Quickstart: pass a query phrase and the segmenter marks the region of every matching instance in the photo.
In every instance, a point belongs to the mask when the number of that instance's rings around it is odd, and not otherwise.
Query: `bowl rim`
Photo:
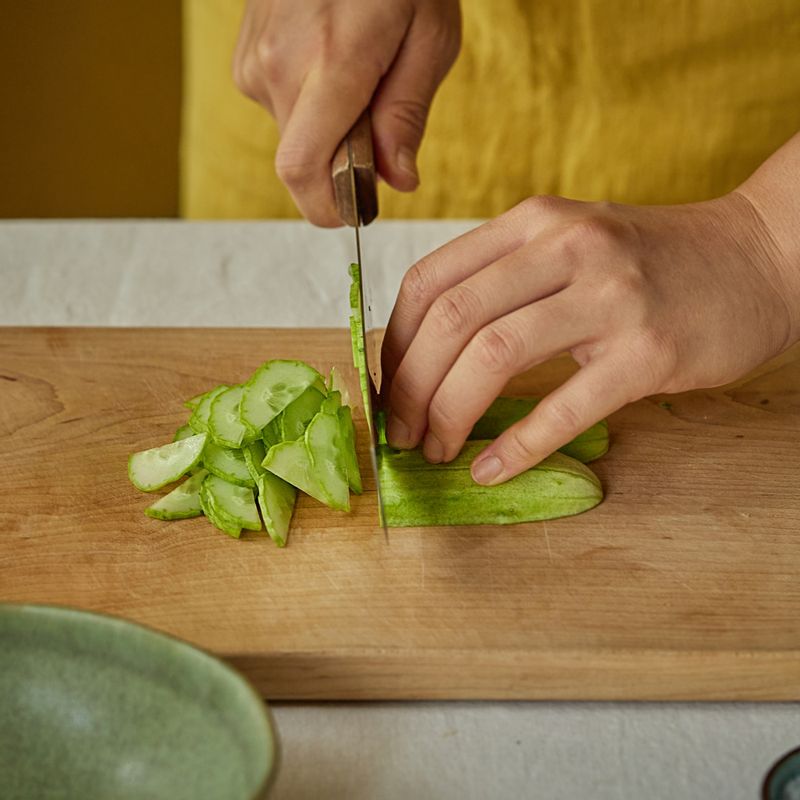
[[[150,625],[106,612],[80,608],[66,604],[19,602],[0,600],[0,616],[5,612],[49,615],[52,618],[83,618],[95,623],[115,626],[119,628],[137,628],[149,635],[165,641],[176,650],[190,653],[193,657],[212,662],[225,673],[240,683],[250,698],[261,711],[258,715],[264,728],[266,736],[272,747],[272,764],[262,782],[249,797],[248,800],[265,800],[276,779],[282,760],[282,750],[273,714],[266,699],[262,697],[248,678],[223,658],[212,653],[199,646],[172,634],[158,629]]]

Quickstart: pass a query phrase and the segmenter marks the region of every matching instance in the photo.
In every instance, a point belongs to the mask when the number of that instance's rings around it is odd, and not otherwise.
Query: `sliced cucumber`
[[[282,440],[281,436],[280,415],[268,423],[261,431],[261,438],[267,449],[275,444],[279,444]]]
[[[324,393],[324,381],[316,370],[303,362],[283,360],[275,360],[264,363],[245,384],[240,410],[242,422],[255,430],[261,430],[277,415],[310,386],[322,384]]]
[[[216,397],[229,388],[227,385],[220,385],[207,393],[197,405],[189,419],[189,425],[198,433],[208,432],[208,424],[211,404]]]
[[[311,386],[287,406],[280,415],[280,432],[282,441],[291,441],[302,437],[308,424],[326,401],[325,396],[315,387]]]
[[[349,486],[353,492],[360,495],[363,491],[362,483],[355,445],[355,433],[350,406],[344,405],[338,409],[337,414],[345,469]]]
[[[328,505],[336,510],[350,511],[348,477],[343,448],[338,415],[319,412],[309,424],[305,434],[305,443],[313,465],[315,477],[328,497]]]
[[[131,482],[139,489],[147,492],[154,491],[181,478],[185,473],[196,465],[200,459],[207,438],[207,434],[200,434],[162,446],[135,453],[129,458],[128,471]]]
[[[200,501],[200,488],[207,474],[206,470],[201,469],[194,474],[169,493],[161,498],[145,510],[145,514],[156,519],[167,520],[186,519],[202,515],[202,507]]]
[[[252,489],[247,488],[233,484],[213,474],[204,479],[203,487],[211,508],[216,517],[232,529],[236,527],[249,530],[258,531],[262,530],[262,526]]]
[[[339,372],[336,367],[332,367],[330,372],[327,386],[328,394],[337,390],[340,394],[342,404],[349,405],[350,401],[349,393],[345,384],[342,380]]]
[[[263,442],[260,440],[244,446],[242,450],[246,466],[251,477],[256,483],[259,476],[265,473],[262,463],[266,455],[266,449]]]
[[[175,433],[173,440],[175,442],[188,438],[196,434],[195,432],[188,423],[178,428]]]
[[[203,513],[215,527],[227,534],[235,538],[240,538],[242,527],[224,515],[220,513],[205,481],[204,480],[200,490],[200,501]]]
[[[288,537],[290,523],[295,505],[297,492],[295,487],[270,472],[264,471],[256,480],[258,495],[257,500],[265,526],[269,535],[279,547],[284,547]]]
[[[319,409],[325,413],[336,414],[342,405],[342,399],[341,394],[338,390],[334,390],[329,392]]]
[[[325,505],[329,505],[329,497],[318,480],[314,466],[303,439],[289,442],[283,442],[275,445],[270,448],[263,462],[265,469],[309,495]]]
[[[256,485],[249,472],[241,450],[221,447],[212,442],[208,442],[202,456],[203,466],[211,473],[220,478],[243,487],[252,488]]]
[[[209,392],[204,392],[184,401],[183,406],[191,410],[194,410],[206,396]]]
[[[211,403],[208,421],[208,431],[215,444],[231,448],[240,448],[242,444],[254,441],[258,436],[258,432],[243,424],[240,419],[239,410],[243,390],[243,386],[234,386],[218,394]]]

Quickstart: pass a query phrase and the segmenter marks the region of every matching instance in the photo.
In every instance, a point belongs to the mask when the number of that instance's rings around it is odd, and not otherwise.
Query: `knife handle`
[[[368,108],[360,116],[338,148],[331,163],[331,170],[338,213],[345,224],[353,227],[358,223],[368,225],[378,214],[378,204],[376,182],[376,176],[370,115]],[[348,140],[352,156],[357,208],[353,207],[353,194],[349,170]]]

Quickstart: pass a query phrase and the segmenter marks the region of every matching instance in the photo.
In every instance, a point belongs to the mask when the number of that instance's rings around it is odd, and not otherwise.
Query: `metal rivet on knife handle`
[[[349,226],[355,226],[357,222],[356,211],[353,207],[352,193],[348,168],[348,139],[350,142],[356,187],[357,200],[361,216],[360,223],[365,226],[377,217],[378,205],[376,182],[376,173],[369,111],[367,109],[358,119],[338,148],[331,163],[331,170],[337,207],[341,219]]]

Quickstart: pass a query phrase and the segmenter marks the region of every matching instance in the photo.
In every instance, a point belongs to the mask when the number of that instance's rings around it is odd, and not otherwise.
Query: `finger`
[[[439,85],[454,61],[458,51],[458,27],[456,19],[452,30],[439,28],[440,33],[421,16],[417,16],[412,22],[393,64],[379,86],[372,104],[372,118],[375,141],[375,153],[378,170],[388,184],[401,191],[412,191],[419,183],[416,160],[426,123],[431,102]]]
[[[572,204],[555,198],[532,198],[519,204],[507,212],[442,246],[413,265],[405,275],[387,327],[382,350],[382,366],[383,380],[389,385],[430,306],[439,295],[490,264],[518,248],[548,225],[556,222]]]
[[[313,223],[325,227],[336,227],[342,224],[336,209],[330,170],[331,161],[338,146],[369,102],[379,78],[350,65],[315,67],[306,76],[283,132],[276,156],[276,171],[292,195],[300,211]]]
[[[472,337],[487,324],[521,308],[564,289],[572,282],[576,270],[574,262],[559,257],[557,240],[545,233],[466,279],[440,295],[430,307],[392,380],[390,403],[393,412],[388,431],[389,440],[394,447],[408,448],[416,446],[427,428],[427,409],[436,390]]]
[[[476,482],[487,485],[500,483],[533,466],[597,422],[628,403],[640,398],[646,393],[640,389],[639,382],[622,363],[610,355],[590,362],[558,389],[550,394],[524,419],[512,426],[475,458],[472,465],[472,476]]]
[[[576,312],[578,288],[572,288],[534,303],[496,320],[483,328],[470,341],[436,391],[428,409],[428,428],[423,447],[425,457],[434,462],[451,460],[458,454],[474,424],[499,394],[509,379],[534,366],[590,340],[595,326],[588,315]]]

